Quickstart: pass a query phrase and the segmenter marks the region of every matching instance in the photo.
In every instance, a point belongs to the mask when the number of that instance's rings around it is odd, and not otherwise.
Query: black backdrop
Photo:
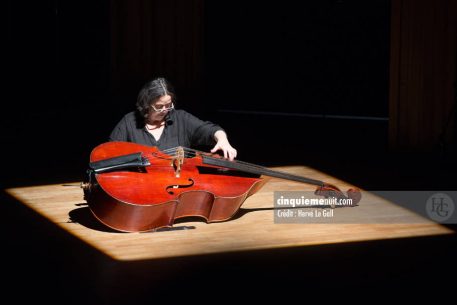
[[[221,109],[267,111],[276,112],[333,115],[388,117],[388,82],[390,5],[388,0],[364,1],[314,1],[302,3],[294,1],[257,5],[259,3],[239,0],[227,2],[207,2],[206,55],[207,90],[210,98],[215,101]]]
[[[263,111],[387,117],[389,45],[389,0],[363,1],[318,1],[299,5],[293,1],[282,1],[281,5],[239,1],[221,2],[209,1],[205,2],[204,65],[200,69],[204,70],[205,96],[211,105],[218,109],[258,110]],[[14,108],[27,104],[27,112],[59,111],[62,104],[73,104],[77,107],[93,105],[93,96],[101,104],[108,103],[100,97],[109,97],[111,73],[110,60],[110,6],[108,1],[87,2],[49,1],[39,4],[8,1],[8,34],[7,55],[4,59],[7,67],[8,87],[13,93],[21,92],[22,98],[5,104]]]
[[[343,147],[342,154],[353,150],[353,138],[364,139],[364,147],[370,151],[384,151],[387,137],[389,38],[389,0],[369,1],[354,0],[350,1],[319,1],[303,4],[283,0],[280,5],[273,3],[233,1],[228,2],[204,1],[203,60],[201,66],[194,68],[201,71],[201,91],[197,103],[181,91],[181,105],[203,119],[209,119],[221,124],[228,132],[242,159],[268,165],[284,161],[311,164],[315,156]],[[114,74],[112,54],[122,54],[129,45],[124,45],[113,51],[111,26],[112,18],[110,1],[50,1],[30,3],[7,1],[7,22],[8,40],[5,60],[8,98],[4,101],[3,142],[15,148],[4,152],[8,158],[28,158],[30,146],[38,161],[31,167],[17,164],[30,180],[42,176],[40,169],[56,170],[55,179],[67,172],[69,179],[79,177],[92,147],[106,140],[111,129],[124,113],[132,109],[141,84],[113,84]],[[350,120],[318,120],[324,116],[354,118]],[[282,151],[282,154],[258,154],[259,150]],[[377,121],[357,120],[364,117],[382,118]],[[297,158],[290,158],[290,151],[299,151]],[[133,79],[141,79],[133,75],[128,75]],[[6,182],[14,181],[10,175]],[[119,97],[118,92],[128,92]],[[227,111],[242,111],[235,114]]]

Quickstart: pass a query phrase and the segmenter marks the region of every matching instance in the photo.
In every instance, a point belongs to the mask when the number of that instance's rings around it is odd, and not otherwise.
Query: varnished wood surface
[[[270,177],[269,180],[260,191],[247,199],[237,215],[229,221],[209,224],[196,219],[180,220],[174,225],[175,230],[141,233],[118,233],[97,225],[86,204],[78,181],[70,184],[59,184],[7,189],[7,193],[60,227],[109,256],[119,261],[143,260],[229,252],[341,243],[359,241],[452,234],[453,231],[386,200],[366,192],[363,193],[365,197],[358,207],[335,208],[335,213],[350,221],[343,223],[339,222],[317,223],[299,223],[291,224],[275,223],[274,216],[275,212],[273,198],[275,191],[313,191],[315,186]],[[351,185],[308,167],[296,166],[275,169],[324,181],[333,184],[346,191]]]

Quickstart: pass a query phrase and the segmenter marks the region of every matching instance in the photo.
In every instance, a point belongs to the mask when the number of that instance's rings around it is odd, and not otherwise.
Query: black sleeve
[[[109,141],[128,141],[128,127],[126,116],[124,116],[113,129],[109,137]]]
[[[207,145],[208,146],[215,145],[216,141],[215,142],[214,136],[215,132],[219,130],[223,130],[222,127],[209,121],[204,121],[196,117],[191,114],[186,112],[185,114],[186,118],[186,124],[191,138],[190,139],[192,146],[203,146]]]

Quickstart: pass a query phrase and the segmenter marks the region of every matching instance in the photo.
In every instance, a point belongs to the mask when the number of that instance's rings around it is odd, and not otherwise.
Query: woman
[[[162,150],[179,146],[191,148],[202,146],[213,146],[211,153],[221,150],[225,158],[232,160],[236,159],[237,151],[231,145],[228,140],[227,135],[221,127],[208,121],[203,121],[183,110],[179,109],[175,109],[175,93],[170,83],[165,78],[156,78],[146,83],[139,92],[136,105],[136,110],[126,114],[111,132],[109,141],[122,141],[133,142],[144,145],[155,146]]]

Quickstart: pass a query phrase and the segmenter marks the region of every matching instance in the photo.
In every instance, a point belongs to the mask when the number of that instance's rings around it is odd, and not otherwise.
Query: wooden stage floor
[[[139,278],[144,285],[145,272],[156,275],[150,283],[162,282],[166,278],[172,282],[177,274],[187,279],[197,272],[194,257],[210,258],[211,262],[218,261],[227,265],[231,260],[227,258],[229,254],[242,253],[255,256],[255,262],[262,261],[262,256],[267,250],[290,251],[300,251],[302,259],[306,260],[306,248],[325,245],[332,245],[330,252],[336,255],[335,247],[366,242],[392,240],[404,240],[417,238],[455,235],[454,231],[387,200],[365,191],[359,206],[338,208],[334,209],[335,215],[344,221],[327,219],[324,223],[279,223],[275,220],[274,191],[314,191],[314,186],[275,178],[271,178],[260,191],[248,198],[233,219],[223,222],[208,224],[201,219],[179,219],[172,229],[141,233],[126,233],[116,232],[101,225],[94,219],[83,198],[83,193],[79,182],[12,188],[4,190],[19,203],[42,216],[36,219],[50,223],[47,230],[56,230],[67,236],[80,241],[72,249],[78,253],[80,248],[90,253],[90,258],[85,254],[80,256],[88,260],[83,281],[88,281],[99,301],[104,301],[108,298],[123,299],[112,292],[122,285],[114,279],[125,278],[136,284]],[[353,186],[345,182],[308,167],[300,166],[288,166],[274,169],[332,183],[344,191]],[[211,274],[212,264],[201,270]],[[277,261],[271,260],[263,261],[267,265]],[[323,250],[318,256],[330,254]],[[190,258],[188,264],[183,264],[186,258]],[[230,270],[231,266],[226,266],[225,271]],[[72,272],[79,271],[73,266]],[[334,257],[334,262],[342,263]],[[186,269],[191,270],[186,276]],[[80,259],[76,253],[76,260]],[[287,263],[287,259],[280,264]],[[261,276],[255,271],[256,276]]]
[[[116,260],[140,260],[214,253],[303,246],[320,244],[354,242],[356,241],[449,234],[453,231],[382,198],[363,192],[363,199],[357,207],[334,208],[332,219],[326,219],[324,223],[308,223],[316,219],[304,219],[302,223],[281,223],[281,218],[276,214],[276,222],[274,217],[278,210],[274,206],[274,191],[300,191],[312,193],[314,187],[301,183],[271,178],[261,190],[246,200],[239,212],[234,218],[228,221],[208,224],[201,219],[179,220],[172,230],[159,230],[155,232],[137,233],[120,233],[101,226],[94,226],[90,219],[90,213],[83,198],[83,193],[78,183],[60,184],[8,189],[7,192],[25,205],[37,212],[62,229],[72,234],[88,244]],[[302,167],[276,168],[283,171],[332,183],[344,191],[353,186],[310,168]],[[292,221],[300,222],[299,218],[291,217]]]

